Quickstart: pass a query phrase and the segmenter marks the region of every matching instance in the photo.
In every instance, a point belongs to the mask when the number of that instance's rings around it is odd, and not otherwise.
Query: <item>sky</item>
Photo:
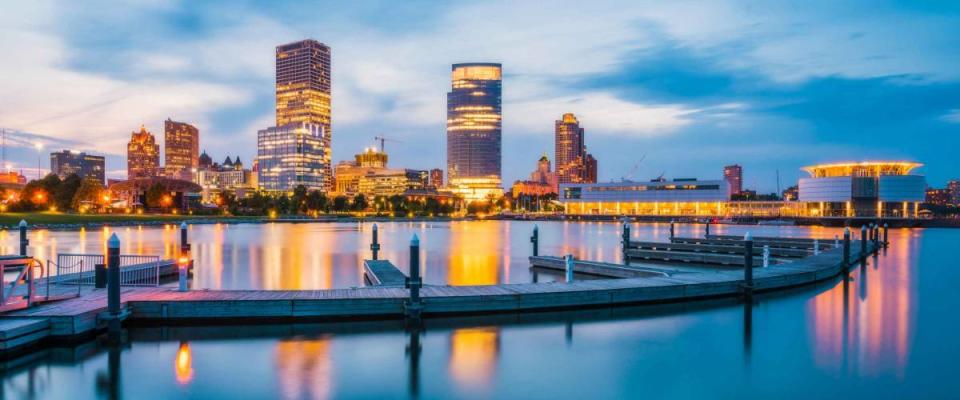
[[[332,47],[333,157],[335,164],[374,144],[374,136],[386,136],[391,166],[424,169],[445,167],[445,97],[450,88],[450,64],[462,62],[498,62],[503,64],[503,181],[524,180],[544,152],[552,159],[554,121],[569,111],[576,114],[586,132],[587,149],[598,159],[600,180],[674,178],[720,179],[724,164],[742,164],[745,187],[767,192],[791,185],[804,174],[799,167],[824,162],[888,159],[919,161],[931,187],[960,175],[960,3],[923,1],[897,2],[645,1],[454,1],[248,2],[244,1],[0,1],[0,127],[7,129],[5,161],[32,177],[39,155],[44,169],[49,169],[49,150],[72,149],[107,155],[108,177],[125,177],[125,144],[142,123],[161,140],[165,118],[193,123],[201,130],[201,147],[216,160],[238,156],[248,164],[256,154],[256,131],[274,124],[274,49],[278,45],[311,37]],[[42,155],[33,145],[43,143]]]

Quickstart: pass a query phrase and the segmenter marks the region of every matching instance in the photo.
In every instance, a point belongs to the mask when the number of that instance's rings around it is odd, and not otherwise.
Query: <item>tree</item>
[[[104,189],[99,180],[93,179],[83,179],[81,184],[75,193],[71,201],[71,208],[75,210],[80,210],[83,203],[97,203],[101,198]]]
[[[163,200],[166,194],[164,187],[158,182],[151,185],[146,192],[145,197],[145,206],[149,208],[160,208],[164,207]]]
[[[287,214],[294,213],[295,207],[292,207],[290,198],[285,194],[281,194],[276,200],[276,208],[279,213]]]
[[[71,174],[59,183],[53,195],[55,204],[58,209],[65,210],[71,209],[72,203],[76,193],[79,189],[83,182],[83,180],[76,174]]]
[[[298,213],[306,211],[307,206],[306,202],[307,194],[307,190],[306,186],[302,185],[298,185],[294,188],[293,195],[291,200],[292,206],[290,212],[293,213]]]
[[[333,211],[340,212],[347,211],[348,207],[348,200],[346,196],[338,196],[334,198],[333,207]]]
[[[404,200],[403,196],[397,195],[391,195],[387,200],[389,204],[392,211],[396,213],[403,213],[406,211],[404,207]]]
[[[328,202],[327,196],[318,190],[313,190],[308,193],[307,198],[307,208],[310,210],[322,211],[327,212]]]
[[[353,199],[352,207],[354,211],[362,211],[367,209],[368,203],[366,197],[362,194],[357,194]]]

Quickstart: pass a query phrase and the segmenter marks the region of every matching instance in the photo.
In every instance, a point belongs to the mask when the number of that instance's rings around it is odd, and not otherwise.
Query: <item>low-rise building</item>
[[[57,175],[60,179],[64,179],[71,174],[75,174],[84,179],[93,179],[99,181],[102,185],[105,181],[105,158],[102,156],[98,156],[71,150],[62,150],[62,151],[50,153],[50,160],[51,172]]]
[[[918,205],[924,201],[927,184],[923,175],[917,175],[910,173],[923,164],[912,162],[866,161],[815,165],[803,168],[811,176],[799,179],[799,201],[806,205],[806,213],[815,216],[842,217],[917,217]]]

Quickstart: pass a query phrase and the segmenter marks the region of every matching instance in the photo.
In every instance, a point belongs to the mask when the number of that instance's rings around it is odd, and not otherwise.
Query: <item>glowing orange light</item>
[[[176,356],[175,365],[175,371],[176,379],[179,384],[187,384],[193,379],[192,360],[192,353],[188,342],[181,342]]]

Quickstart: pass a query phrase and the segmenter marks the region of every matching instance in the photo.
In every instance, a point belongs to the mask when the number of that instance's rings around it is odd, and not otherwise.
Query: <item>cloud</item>
[[[952,123],[960,123],[960,109],[952,109],[947,113],[942,116],[941,117],[942,120]]]
[[[553,121],[559,119],[564,113],[573,112],[578,118],[582,127],[592,133],[603,135],[646,137],[671,133],[691,123],[690,116],[702,110],[688,108],[678,104],[662,105],[646,105],[622,100],[604,92],[588,92],[578,96],[558,97],[540,100],[519,101],[504,110],[505,131],[521,133],[536,133],[553,132]]]

